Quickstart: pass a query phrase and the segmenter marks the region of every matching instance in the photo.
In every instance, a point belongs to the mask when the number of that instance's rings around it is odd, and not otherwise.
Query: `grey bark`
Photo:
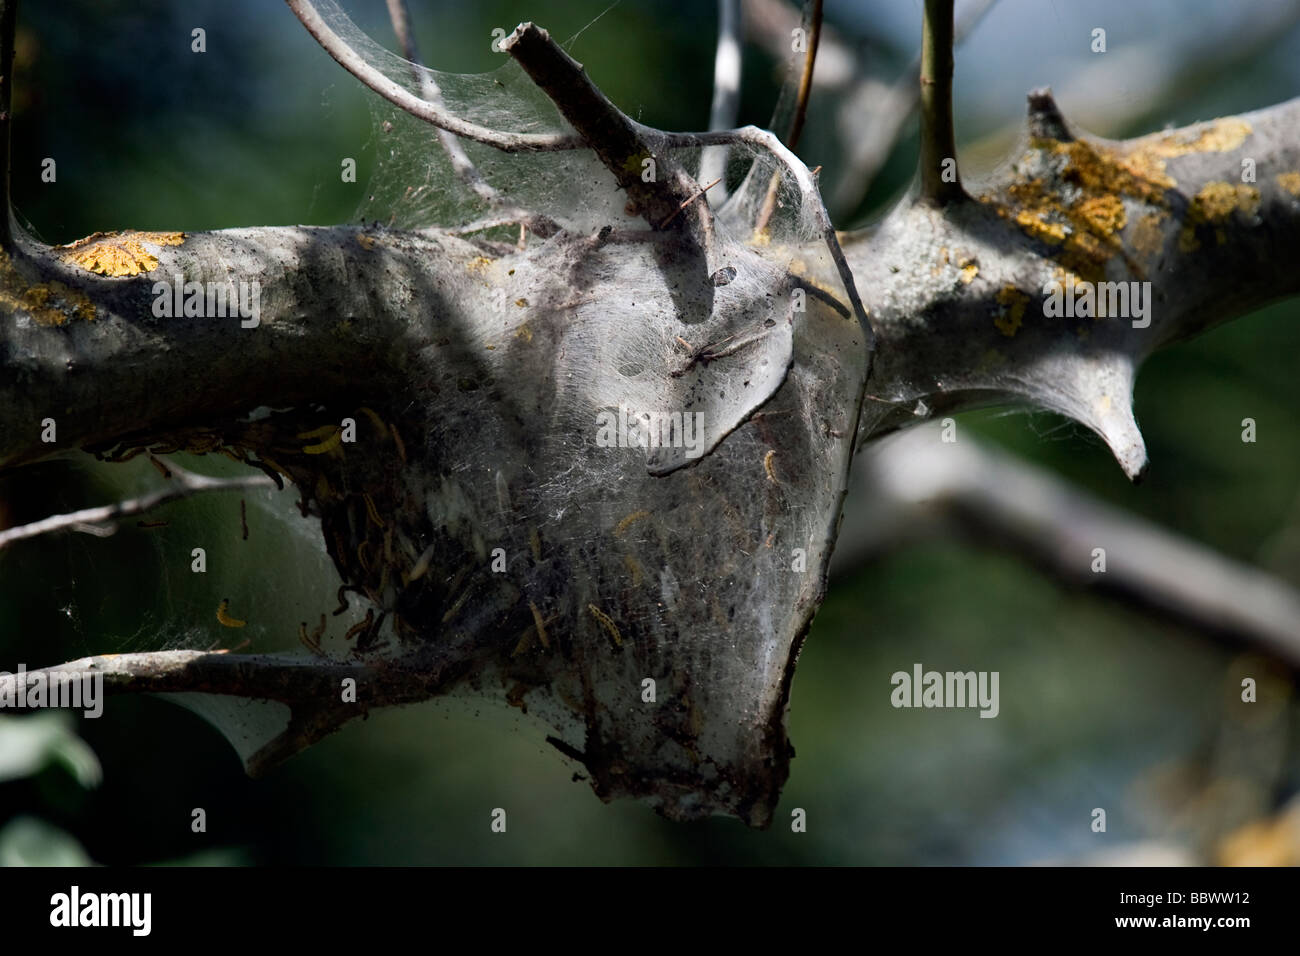
[[[852,280],[841,285],[832,263],[796,280],[763,248],[723,244],[702,285],[692,251],[657,230],[554,235],[509,253],[436,230],[402,232],[371,228],[253,228],[187,235],[181,245],[147,245],[158,265],[135,277],[93,276],[60,250],[15,237],[0,277],[0,467],[13,468],[77,447],[109,453],[146,445],[227,453],[295,481],[345,581],[376,611],[350,662],[164,652],[67,664],[107,671],[112,692],[194,692],[280,701],[291,709],[290,725],[247,761],[257,771],[371,709],[465,688],[524,707],[550,725],[557,750],[584,765],[601,797],[638,796],[677,820],[728,812],[756,826],[769,823],[793,754],[783,724],[796,655],[821,599],[856,444],[927,418],[1004,400],[1065,412],[1101,434],[1129,476],[1140,476],[1147,457],[1131,411],[1131,383],[1141,360],[1156,348],[1296,291],[1297,273],[1286,264],[1300,245],[1300,100],[1213,124],[1116,144],[1088,138],[1064,124],[1047,94],[1033,95],[1026,139],[991,182],[970,188],[972,199],[937,207],[906,200],[874,229],[841,238]],[[705,412],[704,456],[596,447],[596,413],[620,406]],[[1156,304],[1147,328],[1118,318],[1063,320],[1043,316],[1043,284],[1065,272],[1083,280],[1150,280]],[[259,282],[261,320],[155,317],[155,282]],[[347,416],[359,423],[356,446],[330,444],[328,426]],[[339,701],[339,674],[358,680],[358,704]],[[856,321],[852,285],[859,289],[873,328]],[[44,418],[58,421],[58,444],[40,441]],[[1255,161],[1256,184],[1241,183],[1242,158]],[[809,262],[826,261],[821,242],[805,249]],[[506,572],[492,570],[494,549],[504,549]],[[871,329],[877,356],[867,381]]]

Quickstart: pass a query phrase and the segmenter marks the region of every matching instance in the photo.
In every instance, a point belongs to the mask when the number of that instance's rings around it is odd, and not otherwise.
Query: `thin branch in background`
[[[954,0],[925,0],[923,23],[920,80],[921,126],[921,176],[920,197],[922,201],[944,206],[965,198],[957,169],[952,107],[952,91],[954,24],[953,18]]]
[[[920,83],[921,56],[919,51],[910,64],[893,83],[886,87],[873,78],[862,78],[845,96],[839,119],[848,156],[830,204],[840,214],[849,215],[860,206],[876,177],[900,140],[903,128],[920,104]],[[971,0],[958,7],[954,29],[954,45],[961,45],[998,0]]]
[[[823,0],[808,0],[806,11],[807,32],[805,56],[796,95],[795,107],[783,141],[792,151],[796,148],[805,123],[808,103],[810,96],[817,52],[819,46],[823,16]],[[755,234],[765,233],[775,209],[779,186],[779,175],[773,174],[755,228]]]
[[[430,74],[423,66],[410,24],[410,14],[406,0],[387,0],[387,6],[392,26],[403,55],[412,65],[412,75],[419,86],[421,98],[438,107],[444,107],[440,89]],[[501,204],[502,198],[498,192],[486,182],[455,136],[444,129],[437,129],[437,137],[457,176],[481,198],[493,206]]]
[[[169,465],[175,484],[143,496],[108,505],[50,517],[34,522],[0,531],[0,551],[16,541],[63,531],[76,531],[102,537],[111,535],[116,529],[112,523],[122,518],[144,514],[164,504],[203,493],[276,487],[271,479],[261,475],[232,478],[213,478],[196,474],[180,468],[173,463]]]
[[[741,30],[741,13],[740,0],[718,0],[719,16],[718,38],[715,56],[713,96],[710,113],[709,130],[733,129],[738,121],[741,84],[742,50],[740,38]],[[698,179],[702,182],[719,181],[720,185],[711,195],[711,204],[720,209],[728,195],[724,181],[729,151],[727,147],[713,147],[703,151]]]
[[[1022,555],[1036,568],[1075,588],[1103,588],[1139,606],[1218,638],[1228,636],[1245,640],[1293,668],[1300,669],[1300,593],[1287,582],[1100,501],[1042,469],[969,440],[944,444],[934,426],[921,426],[880,441],[858,456],[831,571],[838,576],[922,538],[950,535],[955,530]],[[1093,572],[1094,548],[1105,549],[1105,573]]]
[[[148,693],[170,694],[201,693],[283,703],[292,713],[287,727],[245,760],[247,773],[255,777],[307,747],[355,717],[364,716],[370,708],[417,702],[430,698],[454,671],[425,662],[413,667],[393,668],[352,662],[269,654],[243,655],[220,651],[173,650],[90,657],[18,674],[0,674],[0,694],[15,694],[18,680],[31,680],[33,674],[75,676],[102,675],[105,695]],[[355,680],[365,703],[342,703],[337,689],[344,678]]]
[[[508,153],[560,151],[584,148],[586,144],[582,137],[565,134],[520,134],[497,131],[457,118],[439,105],[420,99],[370,65],[336,33],[331,29],[309,0],[285,0],[286,4],[321,47],[345,69],[365,85],[399,108],[439,128],[463,138],[489,145]]]
[[[811,0],[807,42],[807,47],[797,93],[795,109],[784,140],[791,150],[796,149],[806,120],[806,114],[812,85],[812,81],[819,44],[823,19],[823,0]]]

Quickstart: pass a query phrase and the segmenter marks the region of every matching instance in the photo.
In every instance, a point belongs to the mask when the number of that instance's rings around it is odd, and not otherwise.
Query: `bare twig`
[[[804,125],[821,32],[823,13],[823,0],[808,0],[805,19],[808,25],[807,46],[796,94],[795,105],[784,139],[787,146],[792,150],[796,149]],[[770,180],[763,204],[756,222],[755,233],[764,233],[775,210],[780,178],[775,174]]]
[[[433,661],[399,667],[283,655],[243,655],[224,652],[173,650],[90,657],[20,674],[0,674],[0,696],[14,693],[18,679],[31,680],[33,674],[100,674],[107,695],[146,693],[200,693],[279,702],[289,706],[292,715],[288,727],[246,760],[247,773],[256,777],[356,717],[363,716],[372,708],[418,702],[430,698],[455,670],[447,670]],[[357,681],[357,703],[343,703],[337,690],[345,677]]]
[[[284,0],[290,9],[326,52],[364,84],[390,102],[409,113],[457,136],[492,146],[505,152],[561,151],[582,148],[587,144],[579,137],[563,134],[520,134],[497,131],[459,119],[436,104],[420,99],[365,62],[363,58],[329,27],[309,0]]]
[[[821,32],[823,17],[823,0],[810,0],[810,8],[807,47],[797,93],[795,108],[785,139],[786,143],[792,150],[796,149],[806,120],[806,115]]]
[[[921,113],[921,180],[920,195],[922,200],[941,207],[965,197],[957,170],[952,111],[953,34],[953,14],[954,0],[925,0],[922,39],[920,85]]]
[[[909,65],[888,87],[873,78],[862,78],[845,96],[839,119],[848,158],[838,181],[831,203],[836,211],[848,214],[857,208],[900,139],[903,128],[920,103],[920,51]],[[960,45],[995,4],[997,0],[971,0],[957,8],[953,44]]]
[[[591,147],[653,229],[663,228],[683,203],[688,203],[698,188],[694,180],[664,156],[655,156],[651,145],[652,131],[628,118],[590,81],[582,67],[551,39],[548,32],[531,23],[522,24],[500,44],[512,56]],[[694,231],[702,246],[708,245],[712,219],[706,205],[694,207]],[[646,162],[654,164],[656,173],[647,180],[644,174]]]
[[[741,23],[740,0],[718,0],[719,14],[719,28],[714,67],[714,83],[709,125],[710,130],[732,129],[737,123],[739,110],[742,55],[740,39]],[[727,197],[725,178],[728,154],[727,147],[713,147],[703,151],[699,175],[700,181],[720,181],[720,187],[710,196],[713,206],[720,209]]]
[[[936,427],[922,426],[880,442],[865,452],[856,468],[833,565],[834,573],[844,572],[920,536],[950,533],[955,527],[1026,556],[1035,566],[1076,587],[1102,587],[1132,602],[1210,633],[1244,638],[1293,667],[1300,668],[1300,594],[1286,582],[1099,501],[1042,470],[965,438],[955,443],[942,443]],[[1105,549],[1105,573],[1094,572],[1094,548]]]
[[[146,513],[164,504],[201,493],[276,487],[270,478],[261,475],[220,479],[194,474],[171,464],[170,469],[176,484],[143,496],[108,505],[50,517],[24,525],[0,531],[0,550],[16,541],[62,531],[80,531],[102,537],[112,533],[105,525],[118,519]]]
[[[421,98],[437,107],[443,107],[441,91],[428,71],[424,69],[410,24],[410,15],[406,0],[386,0],[391,23],[403,55],[412,65],[412,74],[420,89]],[[437,137],[457,176],[481,198],[488,203],[495,205],[501,202],[501,195],[485,181],[454,135],[443,129],[438,129]]]
[[[809,204],[830,254],[843,283],[853,311],[864,331],[868,356],[868,373],[870,369],[875,339],[874,332],[858,292],[852,271],[848,265],[829,215],[818,191],[815,179],[806,166],[772,132],[749,126],[735,130],[703,133],[661,133],[663,144],[668,147],[706,146],[717,144],[744,144],[767,150],[785,167],[797,184],[803,201]]]

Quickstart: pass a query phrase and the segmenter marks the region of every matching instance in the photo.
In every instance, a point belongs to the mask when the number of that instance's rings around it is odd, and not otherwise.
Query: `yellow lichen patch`
[[[1257,212],[1260,202],[1260,193],[1257,187],[1247,184],[1216,181],[1206,184],[1194,197],[1187,214],[1184,226],[1180,233],[1180,251],[1190,252],[1200,247],[1196,232],[1198,227],[1205,225],[1220,226],[1215,230],[1218,244],[1226,243],[1226,233],[1222,226],[1235,212],[1247,216],[1252,216]]]
[[[1077,205],[1077,212],[1087,223],[1092,234],[1111,235],[1120,230],[1126,225],[1126,215],[1122,201],[1113,194],[1087,198]]]
[[[470,261],[466,267],[469,272],[474,273],[480,273],[486,271],[492,264],[493,260],[483,256],[479,256]]]
[[[1137,140],[1124,159],[1133,170],[1140,170],[1145,178],[1171,189],[1177,184],[1166,172],[1166,160],[1190,154],[1210,152],[1226,152],[1239,148],[1252,131],[1251,125],[1238,118],[1228,117],[1212,121],[1197,128],[1154,134]]]
[[[56,280],[43,283],[29,283],[13,264],[8,254],[0,249],[0,306],[8,311],[19,310],[27,313],[39,326],[62,326],[69,316],[92,321],[96,316],[95,306],[84,293]]]
[[[1001,308],[994,320],[994,324],[1001,333],[1008,337],[1013,337],[1021,326],[1026,308],[1030,300],[1028,296],[1012,285],[1006,285],[997,293],[996,300]]]
[[[969,285],[979,275],[979,268],[977,260],[973,257],[969,256],[964,256],[958,260],[958,265],[960,273],[960,281],[965,285]]]
[[[1164,236],[1163,224],[1166,217],[1161,213],[1150,213],[1139,218],[1131,233],[1130,243],[1136,256],[1150,266],[1163,250]]]
[[[1239,211],[1246,215],[1252,215],[1257,211],[1260,201],[1260,191],[1254,186],[1246,184],[1217,181],[1209,183],[1198,192],[1193,201],[1192,209],[1198,212],[1204,222],[1211,223],[1221,222],[1226,219],[1235,211]]]
[[[1164,203],[1164,186],[1145,178],[1113,153],[1083,141],[1065,142],[1041,138],[1033,142],[1047,174],[1009,184],[1003,197],[983,197],[984,201],[994,203],[1000,216],[1013,220],[1029,237],[1059,248],[1054,257],[1071,269],[1095,280],[1104,278],[1107,260],[1123,250],[1119,233],[1127,221],[1123,197],[1158,205]]]
[[[158,259],[144,247],[146,243],[157,246],[174,246],[183,244],[184,234],[180,232],[152,232],[127,231],[115,233],[98,233],[59,248],[61,258],[90,272],[112,277],[133,276],[152,271],[158,266]]]
[[[1285,172],[1277,175],[1276,179],[1280,187],[1292,195],[1300,198],[1300,172]]]

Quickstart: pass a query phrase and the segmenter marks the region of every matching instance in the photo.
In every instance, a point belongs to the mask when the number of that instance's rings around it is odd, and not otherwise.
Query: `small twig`
[[[410,15],[406,0],[387,0],[388,11],[395,35],[404,56],[412,65],[411,73],[419,86],[421,97],[426,101],[440,108],[444,106],[440,89],[422,63],[410,24]],[[438,129],[437,136],[440,144],[458,177],[482,199],[492,205],[498,205],[502,200],[500,194],[486,182],[455,136],[446,130]]]
[[[854,129],[857,135],[847,146],[848,158],[832,199],[832,206],[846,214],[852,213],[862,202],[879,172],[899,142],[904,126],[919,105],[921,57],[919,50],[910,64],[882,94],[877,80],[864,78],[844,96],[845,106],[841,114],[841,126]],[[997,0],[972,0],[959,8],[954,30],[954,43],[960,45],[995,4]]]
[[[803,68],[798,88],[795,109],[785,139],[786,145],[792,150],[796,149],[806,120],[806,116],[823,19],[823,0],[811,0],[811,10],[809,18],[809,32]]]
[[[420,99],[373,67],[329,27],[309,0],[285,0],[286,4],[308,31],[331,57],[366,86],[407,112],[457,136],[492,146],[505,152],[561,151],[581,148],[587,145],[581,137],[564,134],[521,134],[501,132],[459,119],[434,103]]]
[[[531,23],[522,24],[500,44],[508,52],[564,115],[611,173],[652,228],[661,229],[692,200],[698,185],[665,155],[654,156],[651,131],[628,118],[590,81],[583,68],[552,40],[548,32]],[[707,206],[695,205],[691,231],[703,250],[711,243],[712,219]],[[655,174],[648,183],[642,175],[645,162],[655,163]]]
[[[852,310],[864,331],[868,374],[875,347],[875,334],[858,292],[852,271],[846,261],[832,222],[809,169],[771,132],[748,126],[737,130],[702,133],[663,133],[663,145],[669,148],[723,144],[743,144],[769,151],[790,173],[800,191],[802,200],[809,205],[849,298]]]
[[[169,502],[208,492],[275,487],[271,480],[261,475],[222,479],[206,477],[183,470],[172,464],[170,468],[177,484],[143,496],[108,505],[50,517],[34,522],[0,531],[0,550],[16,541],[56,532],[72,530],[100,534],[111,534],[113,530],[106,530],[103,526],[120,518],[146,513]]]
[[[804,126],[821,32],[823,16],[823,0],[809,0],[807,19],[808,23],[808,37],[803,66],[797,90],[795,107],[783,142],[793,151],[796,147]],[[766,230],[776,207],[779,185],[779,175],[774,175],[770,180],[763,204],[755,226],[755,233],[761,234]]]
[[[955,0],[926,0],[923,19],[920,82],[921,121],[921,179],[920,196],[922,200],[941,207],[965,198],[957,168],[952,106],[953,46],[954,42],[953,9]],[[950,162],[950,170],[944,167]]]
[[[704,196],[710,189],[720,183],[721,178],[714,180],[706,185],[701,187],[693,196],[681,202],[676,210],[665,220],[660,225],[660,229],[664,229],[684,210],[692,203]]]
[[[369,708],[419,702],[435,695],[455,669],[445,669],[433,662],[421,662],[401,668],[280,655],[175,650],[89,657],[19,675],[0,673],[0,695],[14,694],[19,677],[30,681],[33,674],[102,674],[106,695],[142,693],[201,693],[280,702],[290,707],[292,715],[289,727],[246,760],[247,773],[256,776],[315,742],[350,719],[364,715]],[[343,678],[353,679],[364,692],[365,704],[340,703],[338,689]]]

